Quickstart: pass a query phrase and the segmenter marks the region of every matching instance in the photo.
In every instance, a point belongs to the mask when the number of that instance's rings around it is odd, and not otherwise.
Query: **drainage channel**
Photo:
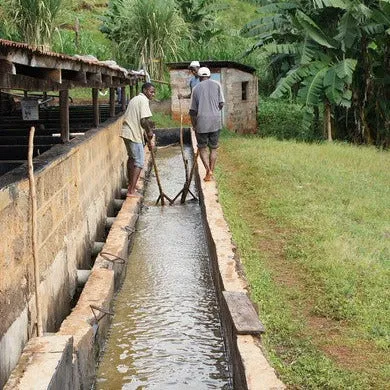
[[[127,267],[126,276],[114,303],[114,315],[109,334],[98,370],[94,389],[232,389],[229,365],[224,345],[218,304],[211,274],[210,263],[200,205],[189,193],[186,204],[181,205],[178,199],[173,206],[155,205],[159,194],[154,173],[149,176],[149,184],[145,186],[144,201]],[[179,145],[166,148],[160,148],[157,153],[157,161],[160,179],[165,193],[172,198],[182,189],[184,182],[183,162]],[[185,147],[186,156],[192,157],[190,147]],[[196,190],[193,186],[190,191],[196,195]]]

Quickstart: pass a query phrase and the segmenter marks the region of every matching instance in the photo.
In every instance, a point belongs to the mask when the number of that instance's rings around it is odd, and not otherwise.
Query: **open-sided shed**
[[[239,133],[255,133],[257,129],[258,91],[258,81],[255,73],[255,69],[249,66],[235,62],[229,61],[200,61],[201,66],[205,66],[209,68],[211,72],[211,78],[220,82],[222,86],[226,102],[222,112],[222,117],[223,125],[232,131]],[[189,90],[188,82],[191,76],[188,70],[189,62],[181,62],[179,63],[167,63],[169,69],[172,92],[172,114],[173,118],[179,120],[182,112],[185,123],[189,123],[189,119],[188,112],[190,101],[189,99],[178,99],[178,93],[188,94]]]

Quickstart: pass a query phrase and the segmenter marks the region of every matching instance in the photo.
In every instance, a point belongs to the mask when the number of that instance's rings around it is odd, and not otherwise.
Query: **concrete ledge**
[[[70,336],[64,336],[55,335],[36,338],[29,340],[17,365],[3,390],[27,389],[36,390],[62,390],[73,389],[72,355],[73,347],[73,338]]]
[[[278,390],[285,389],[285,385],[278,379],[274,370],[266,359],[261,349],[260,333],[265,331],[260,321],[255,325],[245,327],[237,326],[237,314],[224,297],[238,297],[245,299],[246,305],[252,307],[251,318],[258,316],[248,298],[248,286],[240,260],[236,254],[236,248],[232,243],[232,237],[219,202],[216,182],[204,182],[203,178],[206,173],[203,165],[199,158],[197,183],[202,206],[202,211],[206,226],[210,256],[214,280],[219,301],[226,345],[231,362],[231,368],[233,375],[233,383],[234,389],[264,390]],[[196,138],[192,131],[192,143],[196,152]],[[258,335],[250,335],[255,332]]]

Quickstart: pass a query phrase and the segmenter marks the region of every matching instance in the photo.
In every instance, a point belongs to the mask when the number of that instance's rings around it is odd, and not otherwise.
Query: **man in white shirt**
[[[195,130],[198,146],[200,156],[206,170],[205,182],[213,180],[213,173],[217,157],[217,151],[220,131],[222,127],[221,111],[225,101],[221,85],[217,81],[210,79],[211,71],[206,67],[201,67],[198,72],[200,79],[200,83],[194,89],[192,93],[192,98],[189,112],[193,129]]]
[[[144,131],[150,140],[153,136],[154,122],[150,119],[152,115],[148,101],[152,100],[155,94],[155,87],[150,83],[146,83],[142,85],[141,93],[130,100],[124,116],[121,136],[124,141],[128,155],[127,167],[128,179],[128,186],[127,197],[136,198],[142,196],[136,192],[136,185],[139,177],[144,165]]]

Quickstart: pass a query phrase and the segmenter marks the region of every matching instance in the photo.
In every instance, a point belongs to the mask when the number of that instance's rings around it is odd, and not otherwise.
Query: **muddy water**
[[[173,389],[177,390],[188,389],[198,390],[207,389],[231,389],[228,365],[224,349],[216,298],[209,267],[209,262],[199,202],[193,201],[180,205],[180,197],[173,206],[154,205],[159,195],[155,177],[151,174],[145,193],[144,207],[139,219],[134,245],[129,260],[125,281],[115,300],[113,322],[97,375],[96,389]],[[183,163],[179,146],[158,150],[156,159],[164,192],[172,198],[180,191],[184,183]],[[191,191],[196,195],[196,190],[192,186]]]

